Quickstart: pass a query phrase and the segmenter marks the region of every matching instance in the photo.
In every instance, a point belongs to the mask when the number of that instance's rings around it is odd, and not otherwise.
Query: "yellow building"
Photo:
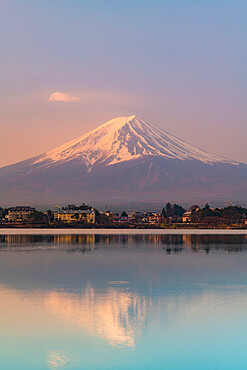
[[[27,206],[19,206],[17,207],[13,207],[8,210],[8,214],[5,217],[8,221],[13,222],[17,222],[28,221],[31,217],[35,210],[34,208]]]
[[[191,222],[191,218],[192,212],[190,211],[188,211],[184,213],[182,218],[182,222],[186,223],[187,222]]]
[[[95,211],[92,209],[88,210],[63,210],[55,211],[54,214],[54,221],[59,221],[68,223],[79,222],[91,223],[95,223]]]

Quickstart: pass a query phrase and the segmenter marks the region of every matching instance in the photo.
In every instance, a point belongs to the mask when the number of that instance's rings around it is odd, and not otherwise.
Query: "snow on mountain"
[[[199,149],[154,126],[135,116],[116,118],[78,138],[41,155],[4,167],[0,168],[0,193],[1,201],[7,204],[47,202],[55,203],[76,202],[85,201],[89,203],[112,204],[128,204],[133,207],[134,202],[143,202],[152,204],[165,199],[174,202],[191,200],[193,202],[216,200],[230,202],[235,201],[240,202],[247,199],[247,165],[225,159]]]
[[[45,161],[50,164],[56,162],[67,162],[74,159],[80,160],[86,165],[89,171],[94,165],[110,165],[139,158],[145,156],[159,156],[169,159],[192,160],[197,160],[208,164],[212,164],[217,162],[233,164],[237,165],[239,163],[206,152],[193,146],[158,128],[133,115],[128,117],[119,117],[105,123],[99,127],[76,139],[66,143],[40,156],[33,164],[40,164]]]

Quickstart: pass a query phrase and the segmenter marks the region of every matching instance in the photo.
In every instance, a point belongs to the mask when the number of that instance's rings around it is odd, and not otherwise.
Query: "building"
[[[182,222],[186,223],[187,222],[191,222],[191,219],[192,211],[188,211],[184,213],[182,217]]]
[[[129,217],[127,216],[114,216],[113,218],[113,222],[116,223],[126,223],[130,221]]]
[[[160,223],[161,221],[161,215],[158,213],[150,213],[148,217],[148,222],[149,224],[153,224]]]
[[[36,209],[28,206],[16,206],[18,207],[13,207],[8,210],[8,214],[4,217],[10,222],[23,222],[27,221],[31,219],[33,214],[35,210]]]
[[[78,222],[91,223],[95,223],[95,212],[93,208],[92,209],[84,210],[70,210],[72,209],[66,210],[56,210],[54,213],[54,221],[69,223]]]

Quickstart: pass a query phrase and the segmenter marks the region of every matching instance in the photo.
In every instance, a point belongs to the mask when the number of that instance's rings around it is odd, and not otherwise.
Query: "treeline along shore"
[[[87,228],[124,229],[163,229],[167,228],[178,229],[196,228],[201,229],[247,229],[247,209],[237,205],[231,205],[221,208],[213,208],[206,204],[202,207],[195,205],[186,210],[181,205],[168,203],[158,212],[151,211],[147,212],[134,211],[128,212],[124,210],[119,213],[108,210],[104,212],[98,210],[92,206],[84,203],[81,205],[69,205],[65,207],[55,206],[53,210],[49,210],[42,212],[33,207],[27,206],[18,206],[7,208],[0,207],[0,228],[53,228],[74,229]]]

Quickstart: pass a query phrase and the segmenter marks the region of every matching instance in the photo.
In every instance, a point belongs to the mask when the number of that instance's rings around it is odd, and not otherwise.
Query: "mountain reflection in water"
[[[83,294],[79,294],[55,291],[33,291],[28,293],[23,291],[14,290],[2,285],[0,288],[0,298],[2,306],[1,311],[8,310],[7,306],[18,307],[24,307],[25,311],[21,309],[21,324],[18,318],[14,316],[13,307],[9,312],[9,318],[3,322],[0,320],[1,325],[5,327],[8,325],[8,331],[12,326],[12,332],[31,330],[30,325],[30,318],[36,316],[40,318],[36,321],[41,321],[40,307],[43,311],[43,314],[55,317],[62,322],[70,325],[76,330],[84,330],[89,334],[107,341],[112,346],[120,345],[134,348],[135,342],[135,338],[139,336],[145,319],[147,308],[151,308],[151,300],[145,297],[126,290],[110,287],[104,292],[97,291],[92,287],[87,287]]]
[[[144,322],[147,306],[151,306],[151,301],[144,297],[129,291],[125,291],[110,287],[105,293],[96,292],[94,288],[87,288],[82,297],[68,293],[64,294],[56,292],[48,294],[45,298],[45,305],[49,307],[54,313],[60,315],[62,319],[72,323],[87,330],[88,333],[102,338],[112,345],[121,345],[134,347],[135,337],[140,335],[141,328]]]
[[[57,368],[82,369],[220,369],[233,368],[242,369],[247,361],[246,348],[247,272],[246,235],[71,235],[1,235],[0,240],[0,369],[53,369]]]

